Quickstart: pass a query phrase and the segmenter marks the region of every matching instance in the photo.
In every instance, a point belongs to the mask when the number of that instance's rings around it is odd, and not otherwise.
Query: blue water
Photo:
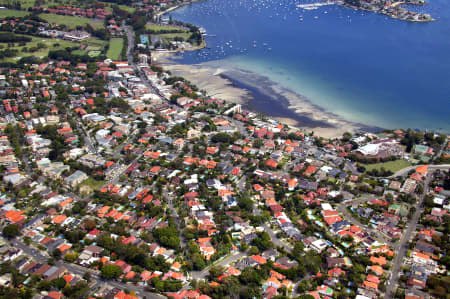
[[[316,1],[271,0],[267,1],[231,0],[207,0],[182,7],[171,13],[173,18],[204,27],[209,35],[216,35],[207,39],[208,48],[193,52],[188,52],[176,59],[183,64],[212,63],[236,67],[257,73],[299,94],[306,96],[313,103],[349,120],[386,128],[418,128],[450,132],[450,0],[429,0],[429,5],[412,8],[416,11],[430,13],[437,21],[429,23],[409,23],[373,13],[358,11],[336,5],[321,7],[317,10],[307,11],[296,7],[297,4],[311,3]]]

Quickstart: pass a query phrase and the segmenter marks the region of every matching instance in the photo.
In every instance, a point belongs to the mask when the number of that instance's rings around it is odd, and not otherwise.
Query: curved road
[[[190,272],[191,275],[193,279],[197,279],[197,280],[201,279],[205,279],[205,278],[209,273],[209,269],[213,266],[225,266],[231,264],[236,261],[244,257],[249,253],[245,252],[241,252],[237,251],[230,256],[224,258],[210,265],[201,271],[194,271]]]
[[[370,198],[363,198],[365,199],[354,200],[350,203],[343,203],[338,206],[338,211],[347,219],[354,224],[365,229],[365,230],[369,232],[373,235],[372,237],[376,236],[379,240],[379,241],[383,242],[392,247],[395,245],[391,242],[391,241],[387,239],[387,237],[377,230],[369,227],[369,226],[363,224],[355,218],[354,218],[352,214],[348,212],[347,208],[349,205],[358,204],[370,200]]]
[[[399,176],[403,176],[407,174],[408,174],[408,172],[415,169],[420,166],[425,166],[423,165],[415,165],[417,166],[412,166],[402,169],[398,171],[394,174],[388,177],[389,178],[394,178]],[[431,170],[450,170],[450,164],[444,164],[440,165],[428,165],[428,169]]]

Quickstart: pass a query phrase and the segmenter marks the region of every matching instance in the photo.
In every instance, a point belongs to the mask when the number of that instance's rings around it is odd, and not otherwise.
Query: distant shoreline
[[[357,10],[365,11],[375,13],[382,14],[394,19],[397,19],[403,21],[414,23],[426,23],[431,22],[436,20],[432,18],[429,15],[425,14],[418,14],[408,11],[408,15],[400,16],[391,11],[389,11],[382,9],[370,9],[366,7],[350,5],[351,4],[342,3],[341,5],[345,7],[351,8]],[[396,2],[397,6],[402,4],[417,5],[425,5],[425,3],[412,3],[400,2]],[[416,19],[412,16],[417,16],[417,19]],[[397,7],[393,5],[392,5],[391,7]]]

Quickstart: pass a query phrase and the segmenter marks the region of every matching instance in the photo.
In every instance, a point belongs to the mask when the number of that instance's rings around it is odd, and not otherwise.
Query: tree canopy
[[[116,265],[108,264],[109,265],[104,265],[101,270],[101,275],[105,278],[109,279],[118,278],[122,273],[122,271],[120,267]]]
[[[9,238],[13,238],[19,235],[20,235],[20,230],[19,226],[14,224],[11,224],[4,227],[2,232],[4,237]]]

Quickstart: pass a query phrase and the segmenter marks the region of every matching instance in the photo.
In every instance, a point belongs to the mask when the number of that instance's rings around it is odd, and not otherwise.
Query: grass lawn
[[[157,35],[159,36],[164,40],[170,40],[170,41],[175,39],[175,37],[181,37],[185,41],[190,37],[191,33],[189,32],[183,32],[181,33],[177,33],[161,34]]]
[[[83,44],[87,44],[88,45],[88,49],[97,50],[98,50],[105,47],[108,42],[108,41],[97,39],[99,38],[93,37],[92,36],[87,39],[83,41]]]
[[[21,8],[24,9],[26,9],[35,6],[35,0],[20,0]],[[47,0],[46,3],[42,3],[41,6],[44,7],[48,7],[49,5],[53,5],[57,2],[51,0]],[[8,0],[0,0],[0,6],[6,6],[10,1]],[[63,0],[62,2],[64,2]],[[60,3],[59,5],[61,5]]]
[[[102,49],[102,47],[98,46],[87,46],[85,50],[88,51],[101,51]]]
[[[86,53],[90,52],[91,51],[103,51],[104,47],[107,45],[108,41],[101,40],[95,37],[91,37],[86,40],[82,42],[84,44],[88,46],[85,49]]]
[[[90,177],[81,184],[81,185],[86,186],[88,186],[94,189],[95,190],[99,189],[107,182],[105,181],[99,181],[94,179]]]
[[[97,30],[100,29],[104,29],[105,27],[104,28],[104,23],[100,21],[96,21],[94,22],[95,21],[89,23],[93,28]]]
[[[75,50],[70,53],[77,55],[81,55],[81,56],[86,54],[88,52],[85,50]]]
[[[405,160],[398,160],[394,161],[390,161],[382,163],[371,164],[363,165],[366,169],[366,171],[370,171],[374,169],[380,170],[382,166],[383,167],[387,170],[389,170],[393,172],[394,173],[397,171],[412,165],[411,163]]]
[[[119,4],[121,5],[118,5],[120,9],[124,10],[130,13],[132,13],[136,10],[134,9],[136,8],[125,5]],[[105,5],[105,9],[106,11],[111,12],[113,11],[112,6],[116,4],[105,2],[100,2]]]
[[[100,189],[106,182],[107,181],[98,181],[90,177],[82,183],[79,186],[80,193],[87,194],[89,194],[96,190]]]
[[[100,51],[92,50],[94,51],[89,51],[88,54],[89,57],[98,57],[101,53],[101,51]]]
[[[5,58],[4,61],[12,61],[10,62],[16,61],[23,57],[32,56],[39,57],[37,58],[42,58],[47,56],[49,51],[52,50],[62,49],[66,47],[71,47],[77,45],[77,44],[69,41],[50,38],[46,38],[32,37],[32,41],[25,44],[25,46],[18,46],[18,43],[15,43],[15,46],[10,49],[15,49],[20,50],[16,57]],[[38,43],[42,43],[46,45],[46,48],[42,48],[35,52],[21,52],[24,47],[28,48],[36,47]],[[6,48],[7,45],[3,43],[0,43]]]
[[[123,39],[121,38],[112,38],[111,40],[110,38],[109,48],[106,54],[107,57],[114,60],[118,60],[120,57],[122,51],[123,45]]]
[[[69,16],[60,15],[54,14],[40,14],[39,16],[44,19],[48,22],[51,23],[55,23],[59,25],[66,25],[69,29],[74,29],[78,26],[84,26],[92,21],[90,18],[81,17]]]
[[[119,5],[119,8],[123,10],[130,12],[128,13],[132,13],[136,10],[134,9],[136,8],[128,6],[124,5]]]
[[[0,9],[0,18],[15,17],[22,17],[29,14],[29,12],[25,11],[16,10],[4,9]]]
[[[34,6],[35,0],[21,0],[19,1],[21,5],[21,9],[32,7]],[[7,6],[9,1],[10,2],[12,1],[7,0],[0,0],[0,6]]]
[[[178,27],[166,26],[151,24],[146,24],[145,29],[147,30],[151,30],[157,33],[157,32],[167,30],[167,31],[172,30],[176,30],[179,32],[188,32],[188,30],[179,28]]]
[[[72,51],[73,54],[79,55],[83,55],[87,54],[92,57],[96,57],[96,56],[100,55],[107,43],[107,41],[104,41],[94,37],[91,37],[81,43],[87,46],[82,50],[80,49]]]
[[[78,1],[70,0],[46,0],[45,3],[41,2],[40,6],[43,7],[47,7],[56,5],[57,6],[78,6],[79,2]],[[27,9],[35,6],[35,0],[19,0],[22,9]],[[7,6],[9,1],[10,2],[12,1],[8,0],[0,0],[0,6]]]

